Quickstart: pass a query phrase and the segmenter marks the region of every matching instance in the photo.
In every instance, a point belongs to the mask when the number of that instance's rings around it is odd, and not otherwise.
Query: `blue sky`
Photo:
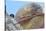
[[[10,15],[11,13],[15,15],[15,14],[19,8],[20,8],[27,4],[26,2],[20,1],[6,1],[6,9],[8,14]]]
[[[8,14],[11,15],[9,14],[14,14],[15,15],[19,8],[23,7],[24,6],[28,3],[23,1],[18,1],[10,0],[6,0],[6,9]]]

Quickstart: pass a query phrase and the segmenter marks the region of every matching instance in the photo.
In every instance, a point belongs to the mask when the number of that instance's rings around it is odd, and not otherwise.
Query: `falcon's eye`
[[[10,16],[14,18],[14,14],[10,14]]]

